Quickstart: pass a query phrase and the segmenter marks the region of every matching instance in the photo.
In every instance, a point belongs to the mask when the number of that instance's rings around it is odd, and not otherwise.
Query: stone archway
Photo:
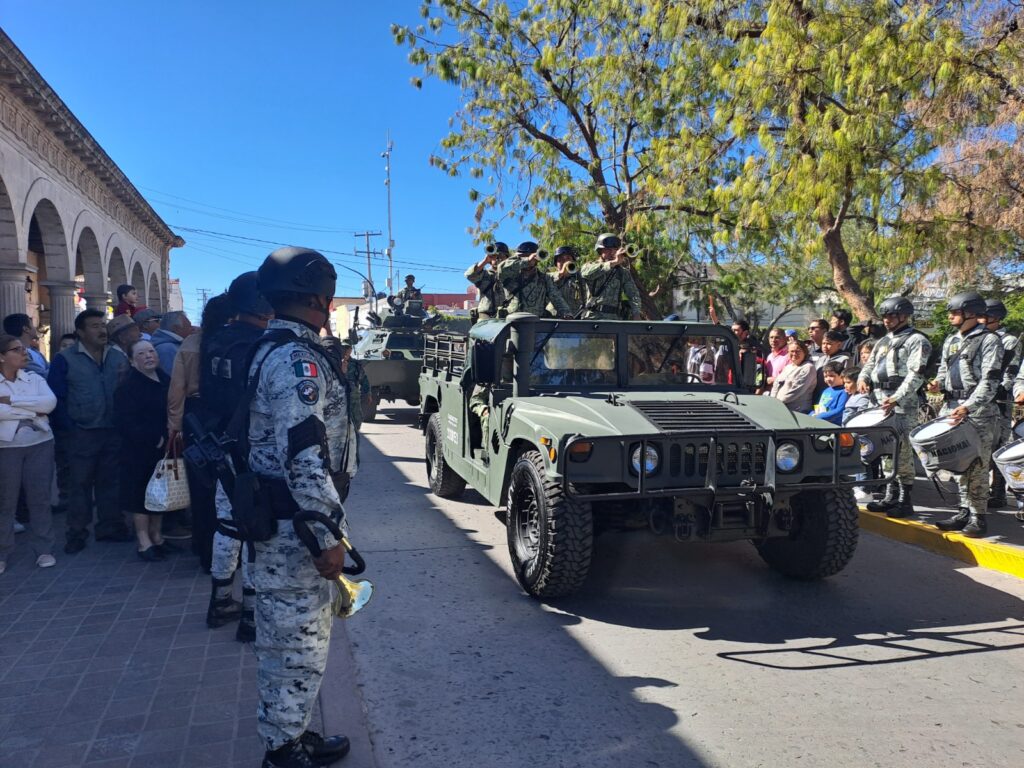
[[[122,253],[119,247],[115,246],[110,253],[107,274],[112,295],[112,299],[116,304],[116,291],[118,287],[128,283],[125,261]]]
[[[75,281],[84,288],[84,295],[88,308],[94,308],[105,309],[109,296],[107,286],[107,279],[104,273],[99,243],[93,230],[89,227],[84,227],[79,234],[75,250]]]
[[[2,176],[0,176],[0,318],[9,314],[26,312],[26,279],[28,273],[23,262],[19,256],[18,241],[18,230],[12,203]]]
[[[161,312],[162,304],[159,282],[155,271],[149,275],[148,290],[146,297],[147,306]]]
[[[47,198],[40,198],[36,204],[29,218],[27,262],[30,268],[35,267],[38,277],[36,288],[29,296],[30,310],[38,307],[37,323],[48,328],[52,355],[56,353],[57,341],[64,334],[73,332],[76,312],[75,300],[78,286],[71,280],[68,243],[62,219],[54,203]]]

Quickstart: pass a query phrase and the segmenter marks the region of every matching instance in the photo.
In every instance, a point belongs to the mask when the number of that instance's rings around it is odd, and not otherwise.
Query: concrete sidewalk
[[[234,641],[235,625],[211,631],[204,623],[211,582],[190,553],[177,555],[163,563],[139,562],[132,544],[91,543],[82,553],[68,557],[58,547],[56,568],[38,569],[27,546],[21,543],[0,580],[0,767],[11,768],[82,766],[168,768],[259,767],[264,751],[256,734],[255,656],[251,646]],[[361,700],[351,675],[351,657],[344,631],[337,633],[321,700],[331,702],[328,730],[334,727],[353,738],[354,751],[341,765],[363,768],[373,765],[365,723],[361,719]],[[318,710],[312,727],[322,731],[322,717]]]
[[[935,527],[935,522],[949,517],[958,504],[958,492],[954,482],[939,483],[940,492],[930,480],[920,477],[915,481],[914,504],[917,514],[907,519],[891,519],[880,513],[871,513],[861,506],[861,525],[862,529],[900,541],[916,545],[972,565],[977,565],[1024,579],[1024,525],[1015,515],[1016,507],[1011,496],[1009,505],[988,513],[988,537],[980,539],[974,539],[955,533],[945,533]]]

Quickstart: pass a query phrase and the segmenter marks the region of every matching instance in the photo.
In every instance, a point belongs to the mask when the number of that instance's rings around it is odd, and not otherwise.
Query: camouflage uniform
[[[404,303],[413,300],[422,301],[422,293],[418,288],[405,286],[396,293],[396,298]]]
[[[641,309],[641,300],[639,292],[627,267],[614,266],[609,262],[600,261],[584,265],[579,272],[587,287],[588,299],[586,303],[587,310],[583,316],[586,319],[620,319],[620,303],[623,293],[628,301],[632,318],[639,318]]]
[[[526,312],[542,317],[549,302],[553,305],[558,316],[570,316],[574,314],[549,275],[535,268],[531,273],[527,269],[528,259],[517,257],[510,257],[497,267],[497,276],[509,298],[508,309],[509,313]]]
[[[362,364],[357,360],[349,358],[347,370],[347,376],[349,384],[349,415],[355,430],[359,430],[363,422],[363,410],[362,403],[363,399],[370,391],[370,385]]]
[[[964,473],[957,476],[960,495],[960,507],[969,509],[971,514],[982,515],[986,513],[989,493],[989,466],[999,412],[994,400],[1000,382],[1003,347],[998,336],[979,324],[963,335],[959,332],[945,339],[937,380],[947,400],[939,415],[945,415],[962,405],[968,408],[968,419],[977,430],[979,437],[979,459]],[[974,349],[963,355],[959,354],[967,342]]]
[[[250,412],[250,468],[271,483],[284,484],[298,508],[326,513],[345,527],[344,514],[332,476],[341,470],[350,438],[350,426],[345,382],[339,380],[325,358],[297,342],[289,342],[269,352],[271,345],[266,343],[257,353],[249,372],[251,377],[265,358]],[[257,680],[259,692],[258,731],[268,750],[276,749],[300,737],[309,724],[326,665],[331,626],[331,585],[318,574],[308,550],[301,544],[288,520],[279,520],[277,533],[268,541],[256,544],[256,560],[253,575],[256,591],[256,630]],[[267,330],[286,329],[318,345],[318,335],[302,324],[275,318]],[[320,530],[321,546],[328,549],[337,543],[330,534]]]
[[[904,485],[913,485],[915,476],[915,469],[913,452],[909,443],[909,434],[919,423],[919,404],[918,391],[925,381],[924,373],[932,350],[931,344],[928,338],[908,325],[894,332],[890,332],[875,345],[867,362],[862,368],[858,382],[871,381],[878,403],[889,397],[895,400],[895,427],[898,432],[898,457],[896,473],[900,483]]]
[[[1013,399],[1014,382],[1021,370],[1022,356],[1022,344],[1019,338],[1009,333],[1004,327],[993,331],[999,338],[1004,351],[1001,363],[1002,369],[1002,374],[1000,399]],[[1013,406],[1007,403],[997,403],[1001,416],[996,425],[993,445],[993,449],[999,448],[1006,443],[1009,437],[1013,411]]]
[[[557,272],[551,272],[550,276],[556,288],[562,296],[568,306],[573,317],[578,315],[586,302],[587,296],[587,287],[579,272],[562,276]]]
[[[469,403],[469,410],[480,419],[482,439],[482,444],[486,451],[488,446],[489,406],[489,398],[490,388],[482,385],[476,384],[474,388]]]
[[[504,308],[508,301],[505,291],[497,277],[495,270],[486,270],[481,267],[474,265],[466,270],[465,276],[468,281],[479,289],[478,317],[482,320],[496,317],[498,310]]]

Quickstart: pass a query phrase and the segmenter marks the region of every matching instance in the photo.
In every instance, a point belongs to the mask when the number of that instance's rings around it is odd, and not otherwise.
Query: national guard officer
[[[976,429],[979,437],[979,457],[967,471],[957,477],[960,494],[960,508],[954,516],[936,524],[941,530],[950,531],[958,530],[971,537],[984,536],[987,529],[986,515],[989,492],[989,467],[996,421],[1000,415],[994,401],[1000,383],[1003,348],[998,336],[987,329],[984,322],[987,310],[984,298],[976,292],[969,291],[954,295],[947,304],[948,320],[958,331],[944,341],[938,376],[929,386],[929,391],[943,393],[946,401],[939,415],[949,417],[954,424],[967,418]]]
[[[577,263],[578,255],[576,249],[571,246],[560,246],[554,251],[555,271],[550,274],[555,286],[561,294],[569,308],[574,318],[578,316],[586,301],[586,284],[581,277]]]
[[[629,305],[629,314],[632,319],[640,319],[641,307],[640,295],[628,267],[628,256],[620,238],[610,233],[603,233],[597,240],[595,247],[601,261],[585,265],[581,271],[581,276],[588,288],[588,296],[584,318],[589,319],[621,319],[620,302],[624,294]]]
[[[274,313],[270,305],[257,289],[257,272],[251,271],[238,276],[229,286],[228,293],[234,320],[203,340],[201,347],[199,398],[207,431],[219,434],[225,432],[238,404],[245,394],[248,375],[245,365],[251,348],[260,339]],[[239,642],[252,642],[255,638],[255,596],[250,565],[246,557],[241,560],[243,602],[240,607],[232,598],[234,578],[241,553],[242,542],[218,529],[213,534],[210,570],[212,583],[211,599],[206,620],[209,627],[216,628],[240,618],[235,637]],[[218,481],[215,498],[217,521],[231,520],[232,512],[230,500]]]
[[[504,289],[498,280],[496,272],[498,266],[509,257],[509,249],[505,243],[498,241],[487,246],[485,257],[467,269],[465,273],[466,279],[479,289],[478,317],[481,321],[496,317],[500,309],[504,309],[507,303],[507,299]]]
[[[895,480],[887,485],[884,498],[867,504],[869,511],[884,512],[890,517],[906,517],[914,513],[911,495],[915,476],[914,458],[909,441],[909,434],[918,424],[919,390],[925,382],[925,371],[932,349],[929,338],[910,324],[915,310],[910,300],[901,296],[894,296],[884,300],[878,307],[878,312],[888,333],[874,346],[870,357],[862,368],[858,381],[858,390],[866,395],[874,389],[877,401],[887,413],[895,411],[896,419],[895,427],[898,432],[896,474]]]
[[[413,300],[422,300],[422,292],[414,286],[415,280],[415,275],[409,274],[404,277],[405,282],[405,286],[397,292],[396,299],[404,303]]]
[[[1001,417],[994,425],[993,451],[1003,446],[1011,435],[1010,430],[1013,412],[1013,406],[1011,402],[1014,381],[1021,369],[1022,355],[1022,345],[1020,339],[1001,326],[1007,314],[1007,309],[1000,299],[987,299],[986,304],[986,327],[999,337],[1004,351],[1001,363],[1001,384],[996,398]],[[988,507],[997,509],[1005,506],[1007,501],[1005,478],[993,463],[991,467],[992,483]]]
[[[531,241],[527,241],[520,244],[517,248],[515,256],[505,260],[497,269],[498,279],[509,298],[507,307],[509,312],[526,312],[542,317],[548,304],[552,304],[558,317],[571,318],[574,314],[548,274],[539,270],[538,265],[541,253],[537,244]]]
[[[334,479],[344,470],[349,428],[346,381],[321,346],[319,332],[327,323],[337,272],[319,252],[290,246],[272,252],[258,270],[260,290],[272,306],[276,316],[256,349],[248,374],[256,386],[248,414],[249,469],[260,477],[260,487],[277,520],[277,531],[268,540],[255,544],[256,630],[257,681],[259,690],[258,731],[267,749],[262,768],[308,768],[333,762],[348,753],[349,741],[345,736],[324,737],[307,730],[326,666],[332,618],[330,581],[341,575],[345,551],[328,532],[320,532],[322,554],[315,560],[297,537],[290,520],[298,510],[314,510],[330,516],[345,530],[344,513]]]

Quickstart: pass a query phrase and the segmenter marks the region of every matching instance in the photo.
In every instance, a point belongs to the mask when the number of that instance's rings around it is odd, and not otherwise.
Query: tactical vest
[[[970,391],[966,390],[960,371],[959,364],[960,358],[966,358],[969,368],[973,369],[977,356],[981,349],[982,344],[986,336],[993,333],[986,329],[981,332],[963,339],[961,344],[955,348],[945,360],[950,388],[945,392],[946,400],[964,400],[970,396]]]
[[[219,432],[225,429],[237,406],[246,393],[248,368],[246,364],[254,343],[263,336],[264,330],[250,323],[236,322],[227,325],[215,332],[210,340],[202,345],[199,391],[203,420],[208,429]]]

